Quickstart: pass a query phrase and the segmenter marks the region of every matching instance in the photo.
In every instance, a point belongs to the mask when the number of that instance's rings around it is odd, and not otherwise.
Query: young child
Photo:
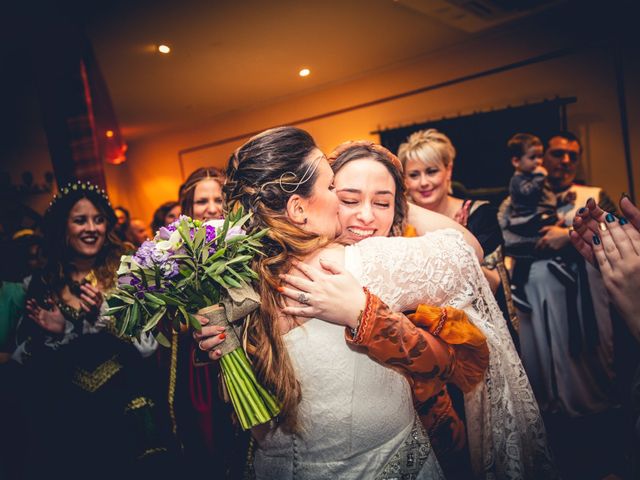
[[[505,252],[515,260],[512,276],[512,298],[517,307],[524,311],[530,311],[531,307],[524,292],[524,286],[527,282],[531,265],[535,258],[535,246],[541,236],[540,231],[542,227],[558,223],[557,207],[569,202],[571,198],[567,196],[560,201],[550,188],[547,179],[547,170],[542,166],[543,144],[539,138],[530,134],[518,133],[509,140],[507,146],[515,172],[510,181],[509,190],[511,201],[511,212],[505,234]],[[575,276],[559,256],[550,261],[549,268],[563,283],[570,282],[575,283]]]

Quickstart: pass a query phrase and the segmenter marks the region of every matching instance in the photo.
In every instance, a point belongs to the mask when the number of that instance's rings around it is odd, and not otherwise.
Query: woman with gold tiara
[[[47,476],[54,467],[56,475],[66,478],[112,478],[126,471],[155,476],[171,470],[173,464],[169,446],[167,423],[163,419],[150,367],[142,358],[152,354],[158,346],[152,336],[146,336],[132,344],[117,337],[110,319],[102,314],[107,305],[103,298],[115,285],[117,268],[125,247],[115,234],[116,218],[105,192],[93,184],[78,182],[65,185],[54,198],[43,218],[45,264],[41,271],[34,273],[26,294],[26,312],[18,328],[19,344],[12,359],[23,366],[17,369],[30,436],[28,457],[39,459],[28,463],[25,478]]]

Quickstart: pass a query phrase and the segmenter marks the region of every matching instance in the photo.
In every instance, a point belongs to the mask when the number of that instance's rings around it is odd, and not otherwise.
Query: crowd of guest
[[[503,203],[496,205],[473,195],[459,199],[452,190],[456,149],[445,133],[432,129],[411,134],[396,154],[369,141],[347,141],[325,157],[305,131],[284,126],[255,136],[232,154],[226,172],[212,167],[197,168],[179,188],[177,199],[160,204],[149,223],[134,216],[123,206],[112,207],[106,191],[86,181],[60,185],[38,228],[13,232],[14,267],[0,281],[0,477],[21,479],[57,475],[66,478],[109,478],[127,473],[138,478],[168,478],[183,475],[216,478],[525,478],[626,479],[640,473],[640,301],[640,212],[625,195],[617,207],[601,188],[576,182],[583,146],[571,132],[559,132],[543,140],[531,133],[519,133],[506,140],[506,161],[515,168]],[[220,387],[220,345],[226,340],[223,327],[205,325],[197,335],[161,326],[172,347],[161,347],[150,332],[134,339],[120,336],[106,312],[106,297],[114,290],[121,255],[134,250],[182,214],[204,221],[220,218],[237,204],[253,213],[248,229],[267,228],[265,255],[254,262],[262,306],[246,320],[245,345],[257,374],[283,406],[277,420],[244,433]],[[207,353],[210,363],[193,362],[199,350]]]

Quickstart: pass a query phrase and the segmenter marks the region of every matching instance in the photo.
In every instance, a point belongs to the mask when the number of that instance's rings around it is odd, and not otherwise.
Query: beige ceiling
[[[243,110],[337,82],[417,56],[429,51],[463,40],[468,34],[436,22],[391,0],[277,0],[271,1],[246,0],[242,1],[218,1],[158,2],[107,16],[103,15],[87,27],[112,96],[118,115],[128,137],[169,128],[178,128],[236,110]],[[163,42],[172,46],[172,53],[164,56],[155,52],[154,45]],[[303,67],[311,68],[312,74],[306,78],[298,77],[298,71]]]
[[[93,44],[126,137],[130,140],[169,129],[180,129],[233,111],[249,109],[364,75],[466,40],[477,33],[470,33],[443,18],[443,11],[453,18],[457,12],[446,9],[453,5],[442,0],[185,0],[181,1],[129,2],[114,2],[88,15],[86,28]],[[171,45],[172,53],[162,56],[154,48],[160,43]],[[298,77],[298,70],[307,66],[312,72],[308,78]]]

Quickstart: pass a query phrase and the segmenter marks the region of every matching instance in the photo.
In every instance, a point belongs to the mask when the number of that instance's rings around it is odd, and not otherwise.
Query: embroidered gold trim
[[[154,402],[150,399],[146,397],[137,397],[127,404],[125,408],[125,413],[130,411],[139,409],[147,406],[151,407],[155,406]]]
[[[171,359],[169,371],[168,401],[169,411],[171,421],[172,431],[175,436],[177,433],[177,426],[174,403],[175,403],[175,393],[178,357],[177,359],[178,351],[178,333],[174,330],[172,331],[171,348]]]
[[[74,374],[72,382],[77,386],[88,392],[93,393],[101,387],[115,375],[123,366],[116,359],[118,355],[114,355],[113,357],[99,365],[95,370],[91,372],[79,368]]]
[[[152,448],[145,450],[139,457],[138,455],[138,460],[140,460],[150,455],[167,451],[167,449],[163,447],[158,447],[156,448]]]

